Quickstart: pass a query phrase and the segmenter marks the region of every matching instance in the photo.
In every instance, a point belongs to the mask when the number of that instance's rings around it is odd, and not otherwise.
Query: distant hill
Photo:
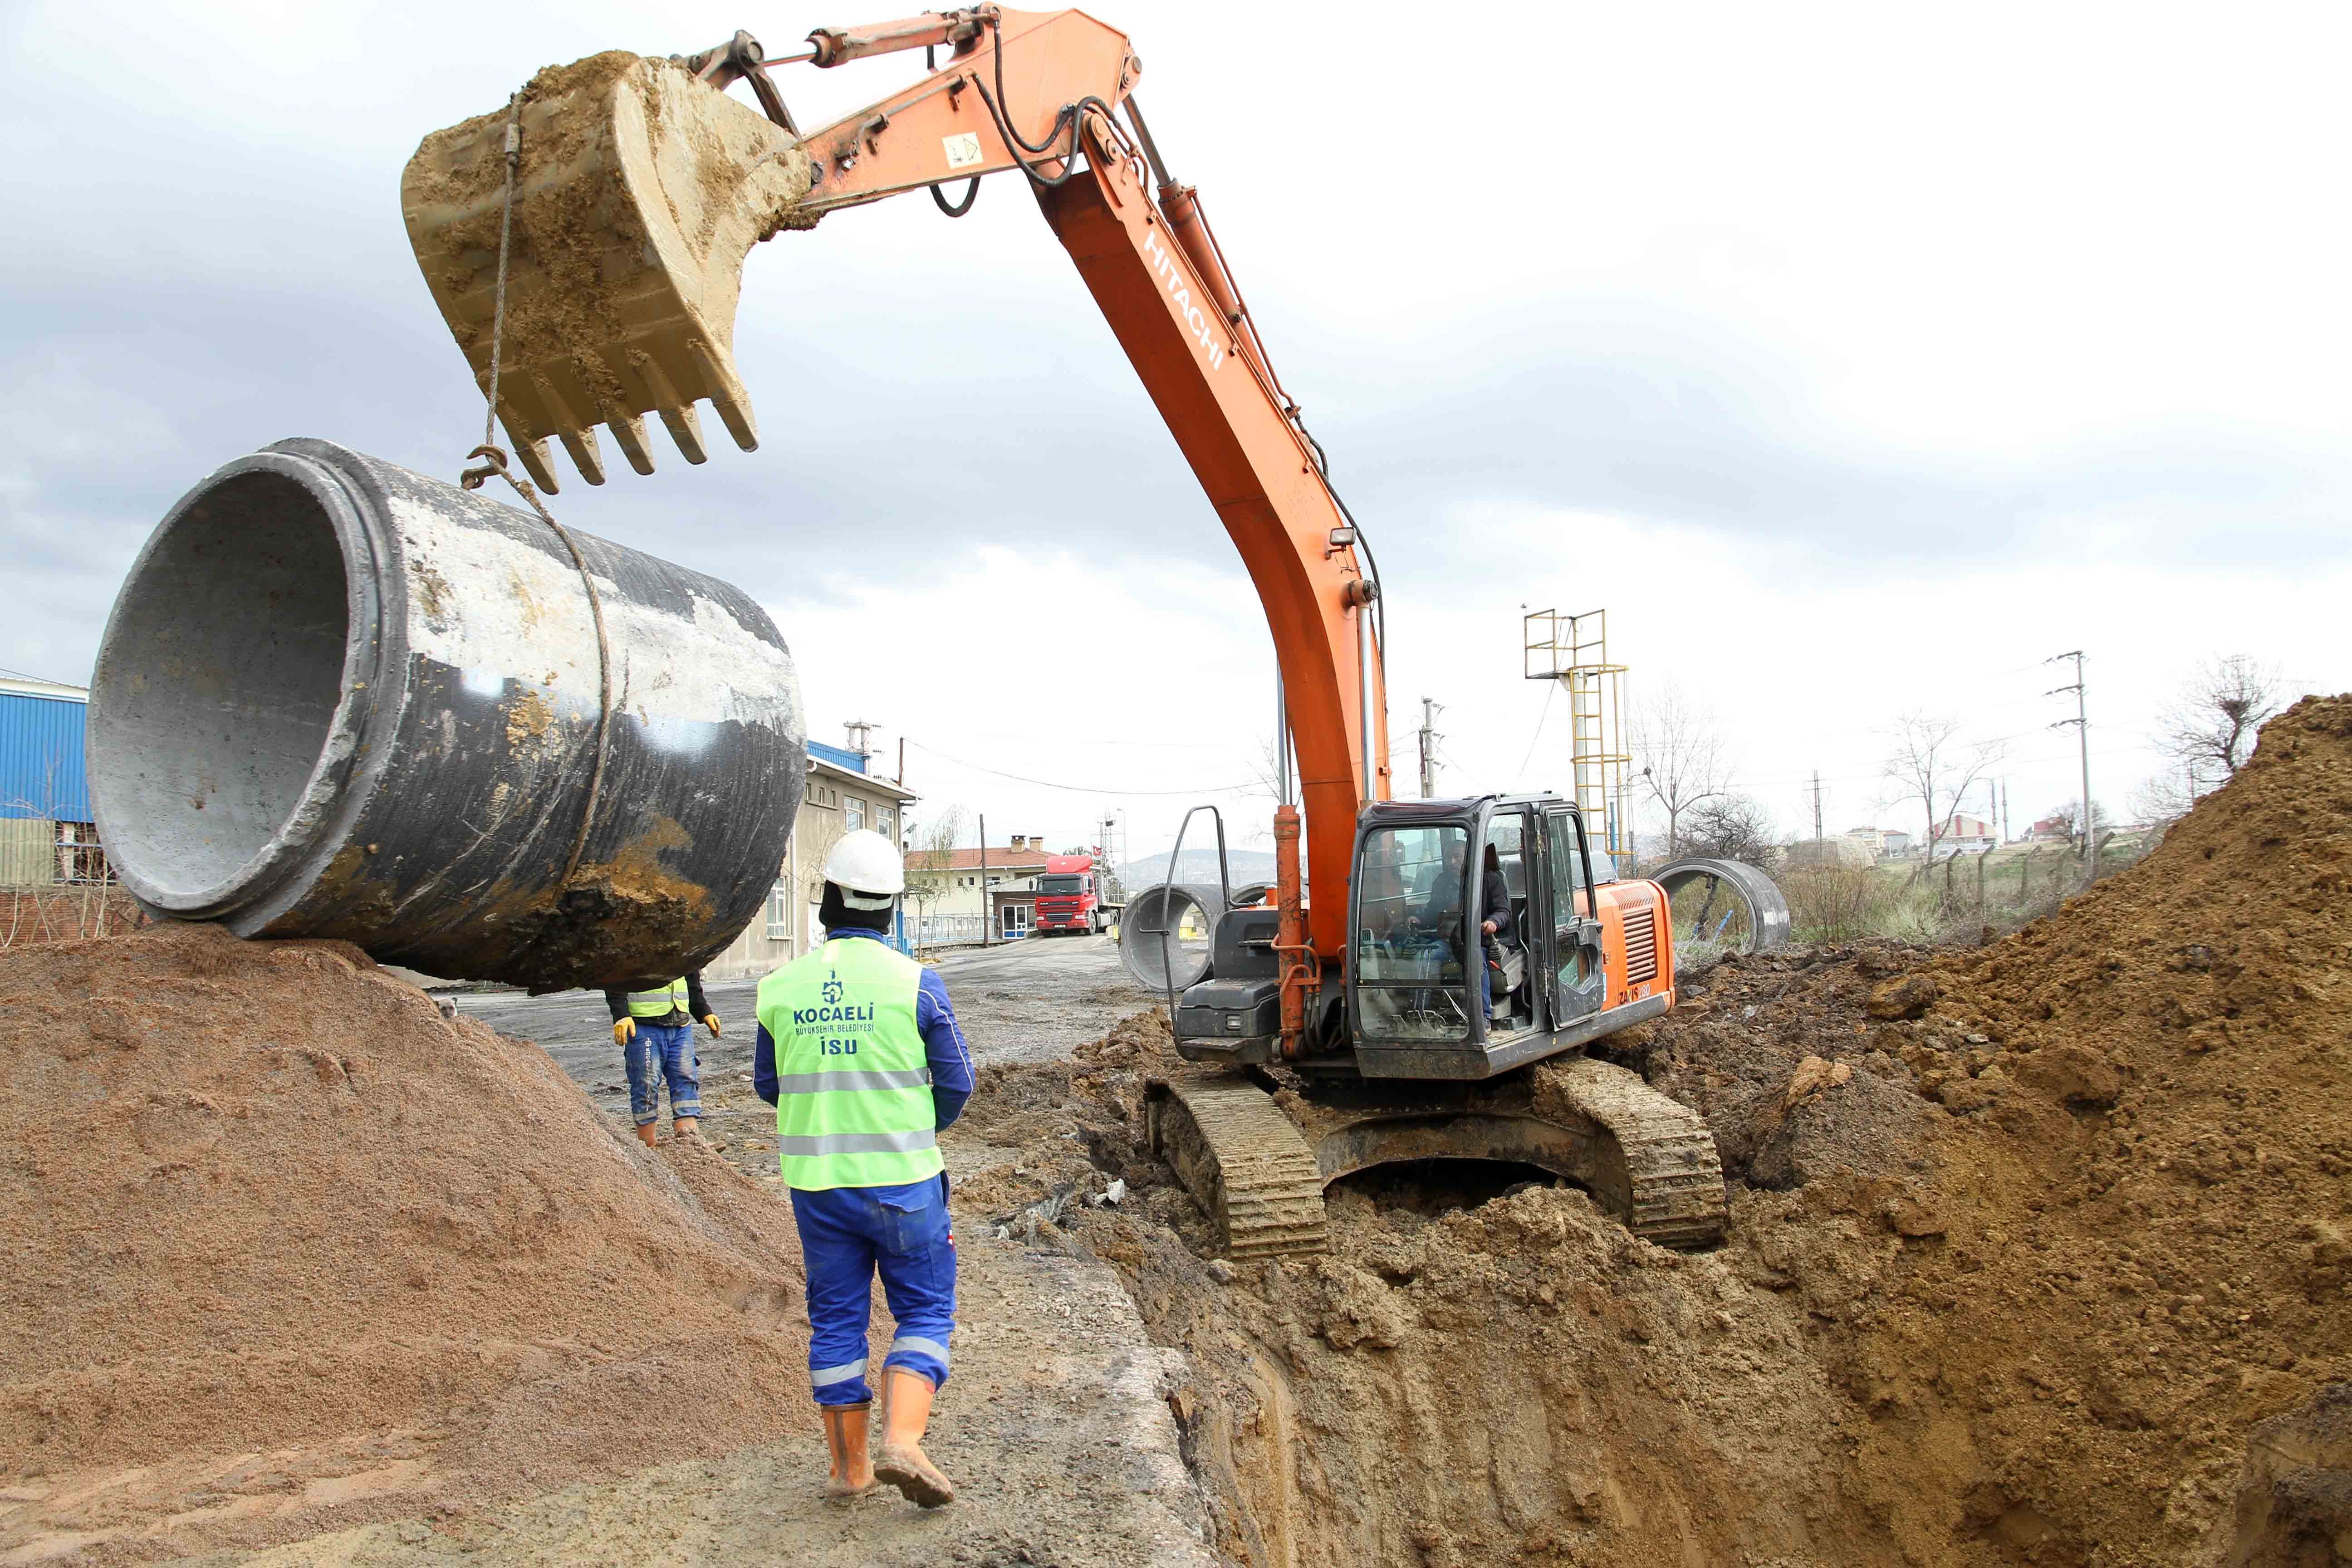
[[[1276,858],[1268,852],[1232,850],[1226,858],[1234,884],[1273,881],[1276,874]],[[1171,879],[1168,874],[1169,855],[1163,854],[1137,859],[1117,868],[1121,884],[1130,892]],[[1213,847],[1199,850],[1188,843],[1175,881],[1214,884],[1218,877],[1217,857]]]

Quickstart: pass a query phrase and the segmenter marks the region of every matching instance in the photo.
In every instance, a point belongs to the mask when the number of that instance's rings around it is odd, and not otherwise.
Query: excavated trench
[[[1226,1553],[1248,1564],[1434,1563],[1718,1564],[2283,1564],[2341,1561],[2352,1524],[2344,1410],[2352,1407],[2352,699],[2308,700],[2268,726],[2256,758],[2144,860],[2004,942],[1940,952],[1885,943],[1739,956],[1688,979],[1672,1016],[1612,1044],[1614,1058],[1708,1117],[1732,1182],[1730,1233],[1718,1250],[1687,1256],[1637,1242],[1574,1188],[1540,1171],[1452,1161],[1377,1168],[1331,1184],[1328,1254],[1234,1263],[1214,1258],[1207,1219],[1142,1146],[1143,1083],[1175,1066],[1164,1020],[1140,1015],[1060,1065],[989,1072],[969,1114],[976,1131],[1020,1154],[964,1185],[966,1210],[1003,1223],[1052,1202],[1035,1244],[1091,1251],[1121,1271],[1154,1339],[1185,1352],[1190,1376],[1169,1395]]]

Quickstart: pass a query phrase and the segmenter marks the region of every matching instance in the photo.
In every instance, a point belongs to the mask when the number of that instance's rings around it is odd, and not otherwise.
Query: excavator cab
[[[1548,795],[1374,804],[1365,807],[1359,823],[1347,995],[1355,1066],[1366,1078],[1484,1079],[1574,1047],[1595,1036],[1613,997],[1663,1012],[1669,994],[1651,997],[1657,973],[1654,934],[1615,949],[1646,963],[1645,986],[1610,983],[1607,931],[1632,913],[1650,933],[1664,929],[1642,883],[1621,887],[1591,848],[1577,805]]]
[[[1671,1002],[1671,934],[1657,889],[1650,882],[1620,882],[1605,856],[1594,855],[1580,808],[1553,795],[1368,804],[1357,825],[1346,963],[1325,981],[1345,999],[1299,1065],[1311,1070],[1350,1069],[1366,1078],[1457,1080],[1488,1079],[1664,1011]],[[1178,1051],[1191,1060],[1256,1065],[1280,1060],[1276,910],[1256,905],[1227,910],[1218,921],[1208,975],[1182,992],[1175,1018]]]
[[[1176,1014],[1177,1049],[1192,1062],[1287,1068],[1301,1091],[1277,1108],[1264,1072],[1172,1074],[1148,1086],[1149,1140],[1214,1218],[1221,1239],[1235,1258],[1323,1246],[1322,1188],[1374,1165],[1474,1159],[1533,1166],[1581,1184],[1639,1235],[1669,1246],[1705,1246],[1721,1234],[1725,1206],[1719,1159],[1704,1121],[1622,1068],[1580,1055],[1588,1042],[1664,1012],[1671,1004],[1672,950],[1663,890],[1652,881],[1618,879],[1574,803],[1549,795],[1367,804],[1357,820],[1345,962],[1325,969],[1321,1024],[1300,1056],[1280,1052],[1276,910],[1255,906],[1229,910],[1218,922],[1209,976],[1183,991]],[[1519,1068],[1548,1058],[1559,1063],[1540,1088]]]

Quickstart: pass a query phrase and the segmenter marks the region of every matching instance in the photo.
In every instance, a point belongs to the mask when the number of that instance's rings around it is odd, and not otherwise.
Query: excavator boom
[[[499,416],[533,479],[549,490],[558,484],[549,442],[561,443],[591,484],[604,481],[599,425],[642,474],[653,465],[643,416],[658,415],[690,462],[706,459],[696,405],[706,398],[746,450],[757,444],[750,398],[736,372],[731,342],[741,261],[753,243],[844,208],[1004,170],[1027,179],[1234,542],[1266,610],[1297,755],[1307,882],[1327,891],[1289,943],[1335,963],[1344,952],[1348,880],[1358,806],[1390,795],[1377,587],[1367,556],[1269,363],[1192,188],[1152,178],[1151,157],[1118,121],[1142,68],[1125,36],[1082,12],[1022,13],[990,5],[811,35],[811,63],[822,67],[898,50],[931,49],[936,65],[918,83],[799,137],[692,68],[719,53],[667,60],[613,53],[541,72],[520,94],[518,112],[488,114],[425,138],[403,178],[406,226],[429,287],[487,394],[497,353]],[[505,193],[509,120],[519,123],[510,226]],[[501,316],[499,280],[502,231],[507,257]]]
[[[534,480],[554,489],[553,441],[592,484],[604,481],[600,425],[642,474],[653,467],[643,418],[657,415],[690,463],[706,459],[696,407],[707,400],[745,449],[758,437],[731,350],[740,266],[752,244],[844,209],[925,188],[951,217],[967,209],[980,176],[1017,172],[1075,264],[1234,542],[1265,608],[1279,666],[1284,720],[1298,769],[1276,812],[1277,915],[1249,962],[1263,968],[1233,1024],[1259,1016],[1278,990],[1278,1056],[1415,1079],[1500,1073],[1670,1005],[1672,988],[1590,1023],[1533,1025],[1498,1058],[1455,1047],[1369,1064],[1336,999],[1349,963],[1351,891],[1359,827],[1390,795],[1378,571],[1259,335],[1195,191],[1171,177],[1132,98],[1142,67],[1124,35],[1078,10],[1030,14],[983,5],[812,34],[803,60],[817,68],[921,48],[929,69],[915,84],[803,135],[751,37],[667,61],[613,53],[540,73],[507,110],[427,137],[402,182],[408,231],[432,292]],[[1586,1184],[1644,1235],[1689,1245],[1720,1231],[1722,1181],[1703,1121],[1620,1068],[1554,1074],[1549,1103],[1480,1119],[1454,1101],[1387,1102],[1317,1129],[1317,1142],[1248,1079],[1195,1078],[1154,1086],[1151,1136],[1241,1254],[1320,1247],[1323,1184],[1371,1162],[1436,1155],[1525,1159]],[[1426,1059],[1483,1063],[1477,1072],[1428,1071]],[[749,79],[761,110],[719,90]],[[1301,901],[1300,841],[1313,899]]]

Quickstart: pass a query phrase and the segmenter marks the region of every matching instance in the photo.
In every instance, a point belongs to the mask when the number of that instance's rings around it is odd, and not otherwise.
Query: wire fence
[[[975,915],[908,915],[904,921],[905,931],[914,946],[923,947],[980,942],[983,940],[985,917]]]
[[[121,886],[91,824],[30,816],[0,817],[0,949],[122,934],[151,923],[145,914]]]

